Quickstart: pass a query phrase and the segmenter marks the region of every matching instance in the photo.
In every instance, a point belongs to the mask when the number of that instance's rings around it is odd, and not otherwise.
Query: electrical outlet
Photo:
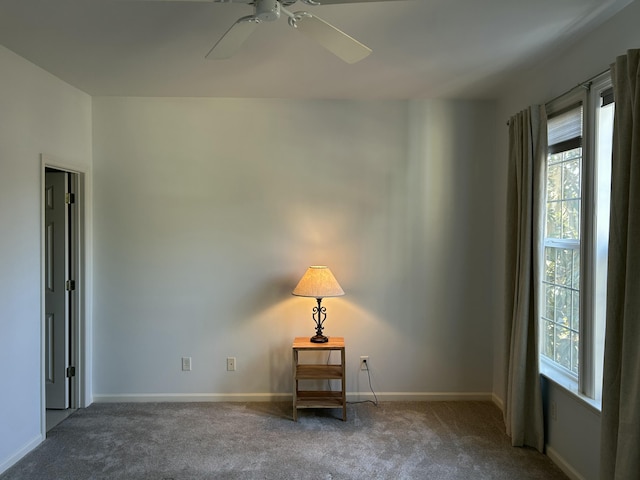
[[[369,356],[361,356],[360,359],[360,370],[365,371],[369,370]]]
[[[191,371],[192,369],[192,358],[190,357],[182,357],[182,370],[185,371]]]
[[[236,369],[236,358],[234,357],[227,357],[227,371],[235,371]]]
[[[551,401],[550,404],[550,416],[552,421],[556,421],[557,419],[557,405],[555,401]]]

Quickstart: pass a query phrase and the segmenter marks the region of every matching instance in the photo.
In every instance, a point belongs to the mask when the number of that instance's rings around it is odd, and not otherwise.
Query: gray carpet
[[[49,432],[47,440],[1,476],[0,480],[67,479],[197,480],[204,479],[457,479],[473,480],[490,479],[563,479],[567,478],[547,457],[531,449],[513,448],[504,432],[501,412],[493,404],[486,402],[385,402],[376,407],[370,404],[349,405],[347,423],[339,420],[340,410],[301,410],[298,423],[291,421],[291,403],[205,403],[97,404],[80,410]]]

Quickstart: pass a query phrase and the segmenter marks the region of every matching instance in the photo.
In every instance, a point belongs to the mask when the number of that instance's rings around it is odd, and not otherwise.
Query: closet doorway
[[[44,313],[43,318],[43,369],[45,420],[45,432],[63,420],[80,406],[81,338],[81,322],[83,290],[81,244],[83,231],[82,218],[82,191],[83,174],[48,164],[43,157],[43,198],[42,202],[43,222],[42,244]]]

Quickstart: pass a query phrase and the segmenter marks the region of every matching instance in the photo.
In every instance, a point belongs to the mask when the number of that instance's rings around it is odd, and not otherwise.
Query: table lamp
[[[316,324],[316,334],[309,340],[314,343],[324,343],[328,341],[328,337],[322,335],[323,328],[323,324],[326,319],[326,308],[321,305],[322,298],[329,297],[341,296],[345,294],[343,290],[328,267],[324,266],[310,266],[307,270],[294,289],[292,295],[307,297],[313,297],[317,299],[317,307],[313,308],[312,317]]]

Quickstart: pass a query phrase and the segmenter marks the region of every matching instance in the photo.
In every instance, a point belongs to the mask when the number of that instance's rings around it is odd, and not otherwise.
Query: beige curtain
[[[511,438],[513,446],[531,446],[542,452],[544,447],[544,434],[541,391],[538,361],[537,332],[538,314],[537,291],[539,287],[542,226],[538,204],[544,190],[544,170],[546,154],[546,114],[543,106],[535,106],[521,112],[511,118],[509,124],[509,154],[506,268],[506,324],[505,335],[507,366],[504,417],[507,433]]]
[[[601,480],[625,480],[640,479],[640,50],[630,50],[627,55],[619,57],[611,69],[614,89],[615,107],[612,171],[612,181],[607,296],[605,355],[603,379],[601,457]]]

